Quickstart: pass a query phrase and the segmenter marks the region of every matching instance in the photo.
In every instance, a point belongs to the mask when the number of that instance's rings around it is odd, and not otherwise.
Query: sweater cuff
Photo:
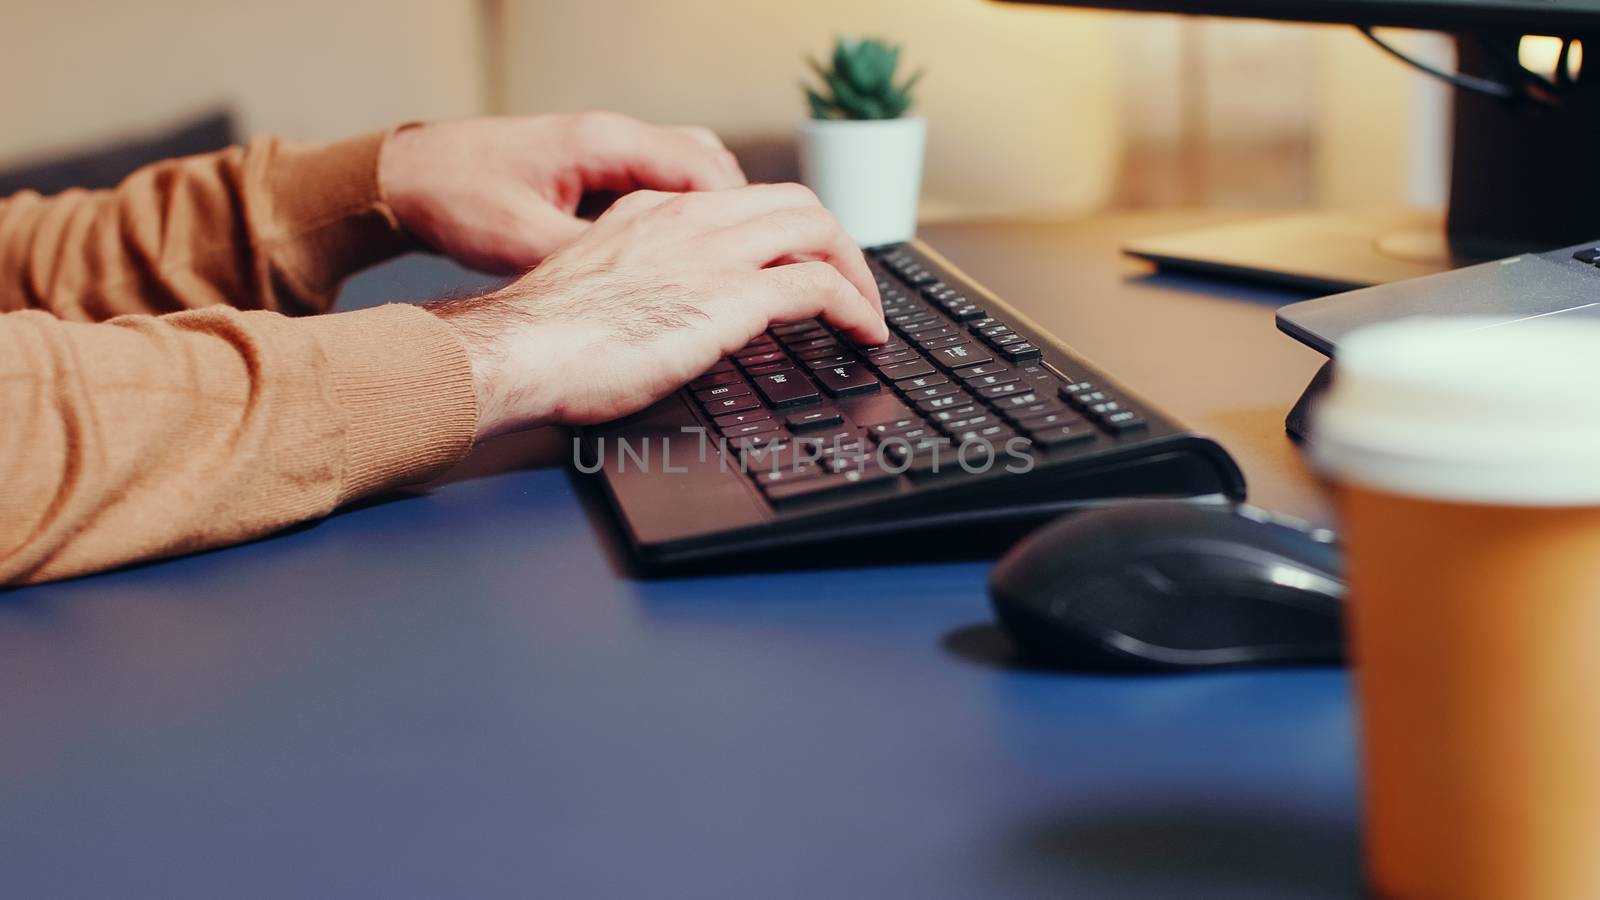
[[[422,308],[405,304],[390,304],[381,307],[310,318],[302,321],[314,334],[330,367],[334,397],[347,418],[340,504],[386,487],[429,480],[459,461],[472,446],[478,417],[470,359],[449,325]]]
[[[346,276],[396,256],[423,248],[401,225],[382,195],[378,166],[385,142],[404,126],[326,145],[300,145],[281,141],[268,167],[269,195],[274,198],[276,219],[283,236],[313,245],[316,251],[297,255],[294,274],[306,289],[331,295]]]

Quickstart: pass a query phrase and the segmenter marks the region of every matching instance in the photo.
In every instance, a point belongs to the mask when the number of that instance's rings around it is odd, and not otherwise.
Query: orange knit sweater
[[[376,166],[384,137],[377,135],[319,148],[269,138],[223,152],[148,166],[114,190],[0,198],[0,585],[43,581],[249,539],[326,512],[362,494],[435,475],[460,458],[470,446],[477,416],[468,358],[447,325],[426,311],[409,305],[295,318],[328,310],[344,276],[411,246],[380,197]]]

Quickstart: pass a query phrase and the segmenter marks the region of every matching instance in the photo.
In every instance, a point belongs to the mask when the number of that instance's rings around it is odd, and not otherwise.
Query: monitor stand
[[[1600,157],[1600,91],[1563,93],[1559,108],[1526,103],[1514,108],[1495,98],[1456,90],[1450,213],[1406,209],[1314,212],[1272,218],[1134,242],[1124,250],[1167,269],[1284,285],[1322,295],[1432,274],[1477,262],[1578,243],[1600,236],[1600,179],[1587,175]],[[1456,36],[1460,71],[1504,80],[1500,60],[1515,59],[1518,35],[1473,34]]]

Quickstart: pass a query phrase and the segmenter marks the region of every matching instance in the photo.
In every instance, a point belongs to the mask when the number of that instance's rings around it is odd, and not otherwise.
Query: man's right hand
[[[593,424],[632,413],[663,397],[762,333],[772,323],[820,316],[848,338],[866,345],[888,340],[876,285],[862,254],[807,188],[785,183],[683,194],[638,191],[624,196],[574,242],[507,287],[483,297],[435,302],[428,307],[458,331],[471,360],[479,410],[478,438],[544,424]]]

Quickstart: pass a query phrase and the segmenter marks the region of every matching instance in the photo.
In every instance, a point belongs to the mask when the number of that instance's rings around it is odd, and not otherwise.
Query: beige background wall
[[[735,138],[757,133],[790,134],[805,113],[798,83],[805,74],[804,53],[825,55],[836,33],[884,34],[903,44],[909,65],[929,67],[918,93],[920,111],[930,119],[930,142],[925,181],[925,204],[933,212],[959,210],[967,214],[1078,211],[1100,204],[1109,190],[1119,144],[1118,96],[1112,81],[1115,55],[1110,19],[1096,14],[964,0],[809,0],[798,2],[710,0],[549,2],[506,0],[506,103],[515,111],[611,107],[659,120],[703,122]]]
[[[459,115],[480,109],[482,97],[476,3],[468,0],[23,0],[0,0],[0,161],[167,122],[219,102],[234,105],[248,131],[272,131],[310,138],[331,138],[407,118]]]
[[[1084,211],[1105,201],[1130,146],[1177,139],[1197,126],[1208,145],[1302,138],[1314,148],[1309,201],[1340,206],[1402,201],[1437,202],[1443,182],[1444,91],[1379,54],[1346,29],[1106,14],[1004,5],[982,0],[278,0],[250,3],[229,0],[0,0],[0,162],[171,122],[190,112],[225,102],[238,110],[246,132],[275,131],[307,138],[331,138],[405,119],[464,115],[496,107],[513,111],[609,107],[657,120],[705,122],[733,137],[789,133],[803,111],[797,87],[803,52],[823,52],[838,32],[885,33],[906,44],[909,62],[929,66],[921,107],[932,123],[925,199],[931,214],[1060,214]],[[1423,51],[1449,57],[1440,40],[1421,38]],[[1197,51],[1202,79],[1183,68]]]

